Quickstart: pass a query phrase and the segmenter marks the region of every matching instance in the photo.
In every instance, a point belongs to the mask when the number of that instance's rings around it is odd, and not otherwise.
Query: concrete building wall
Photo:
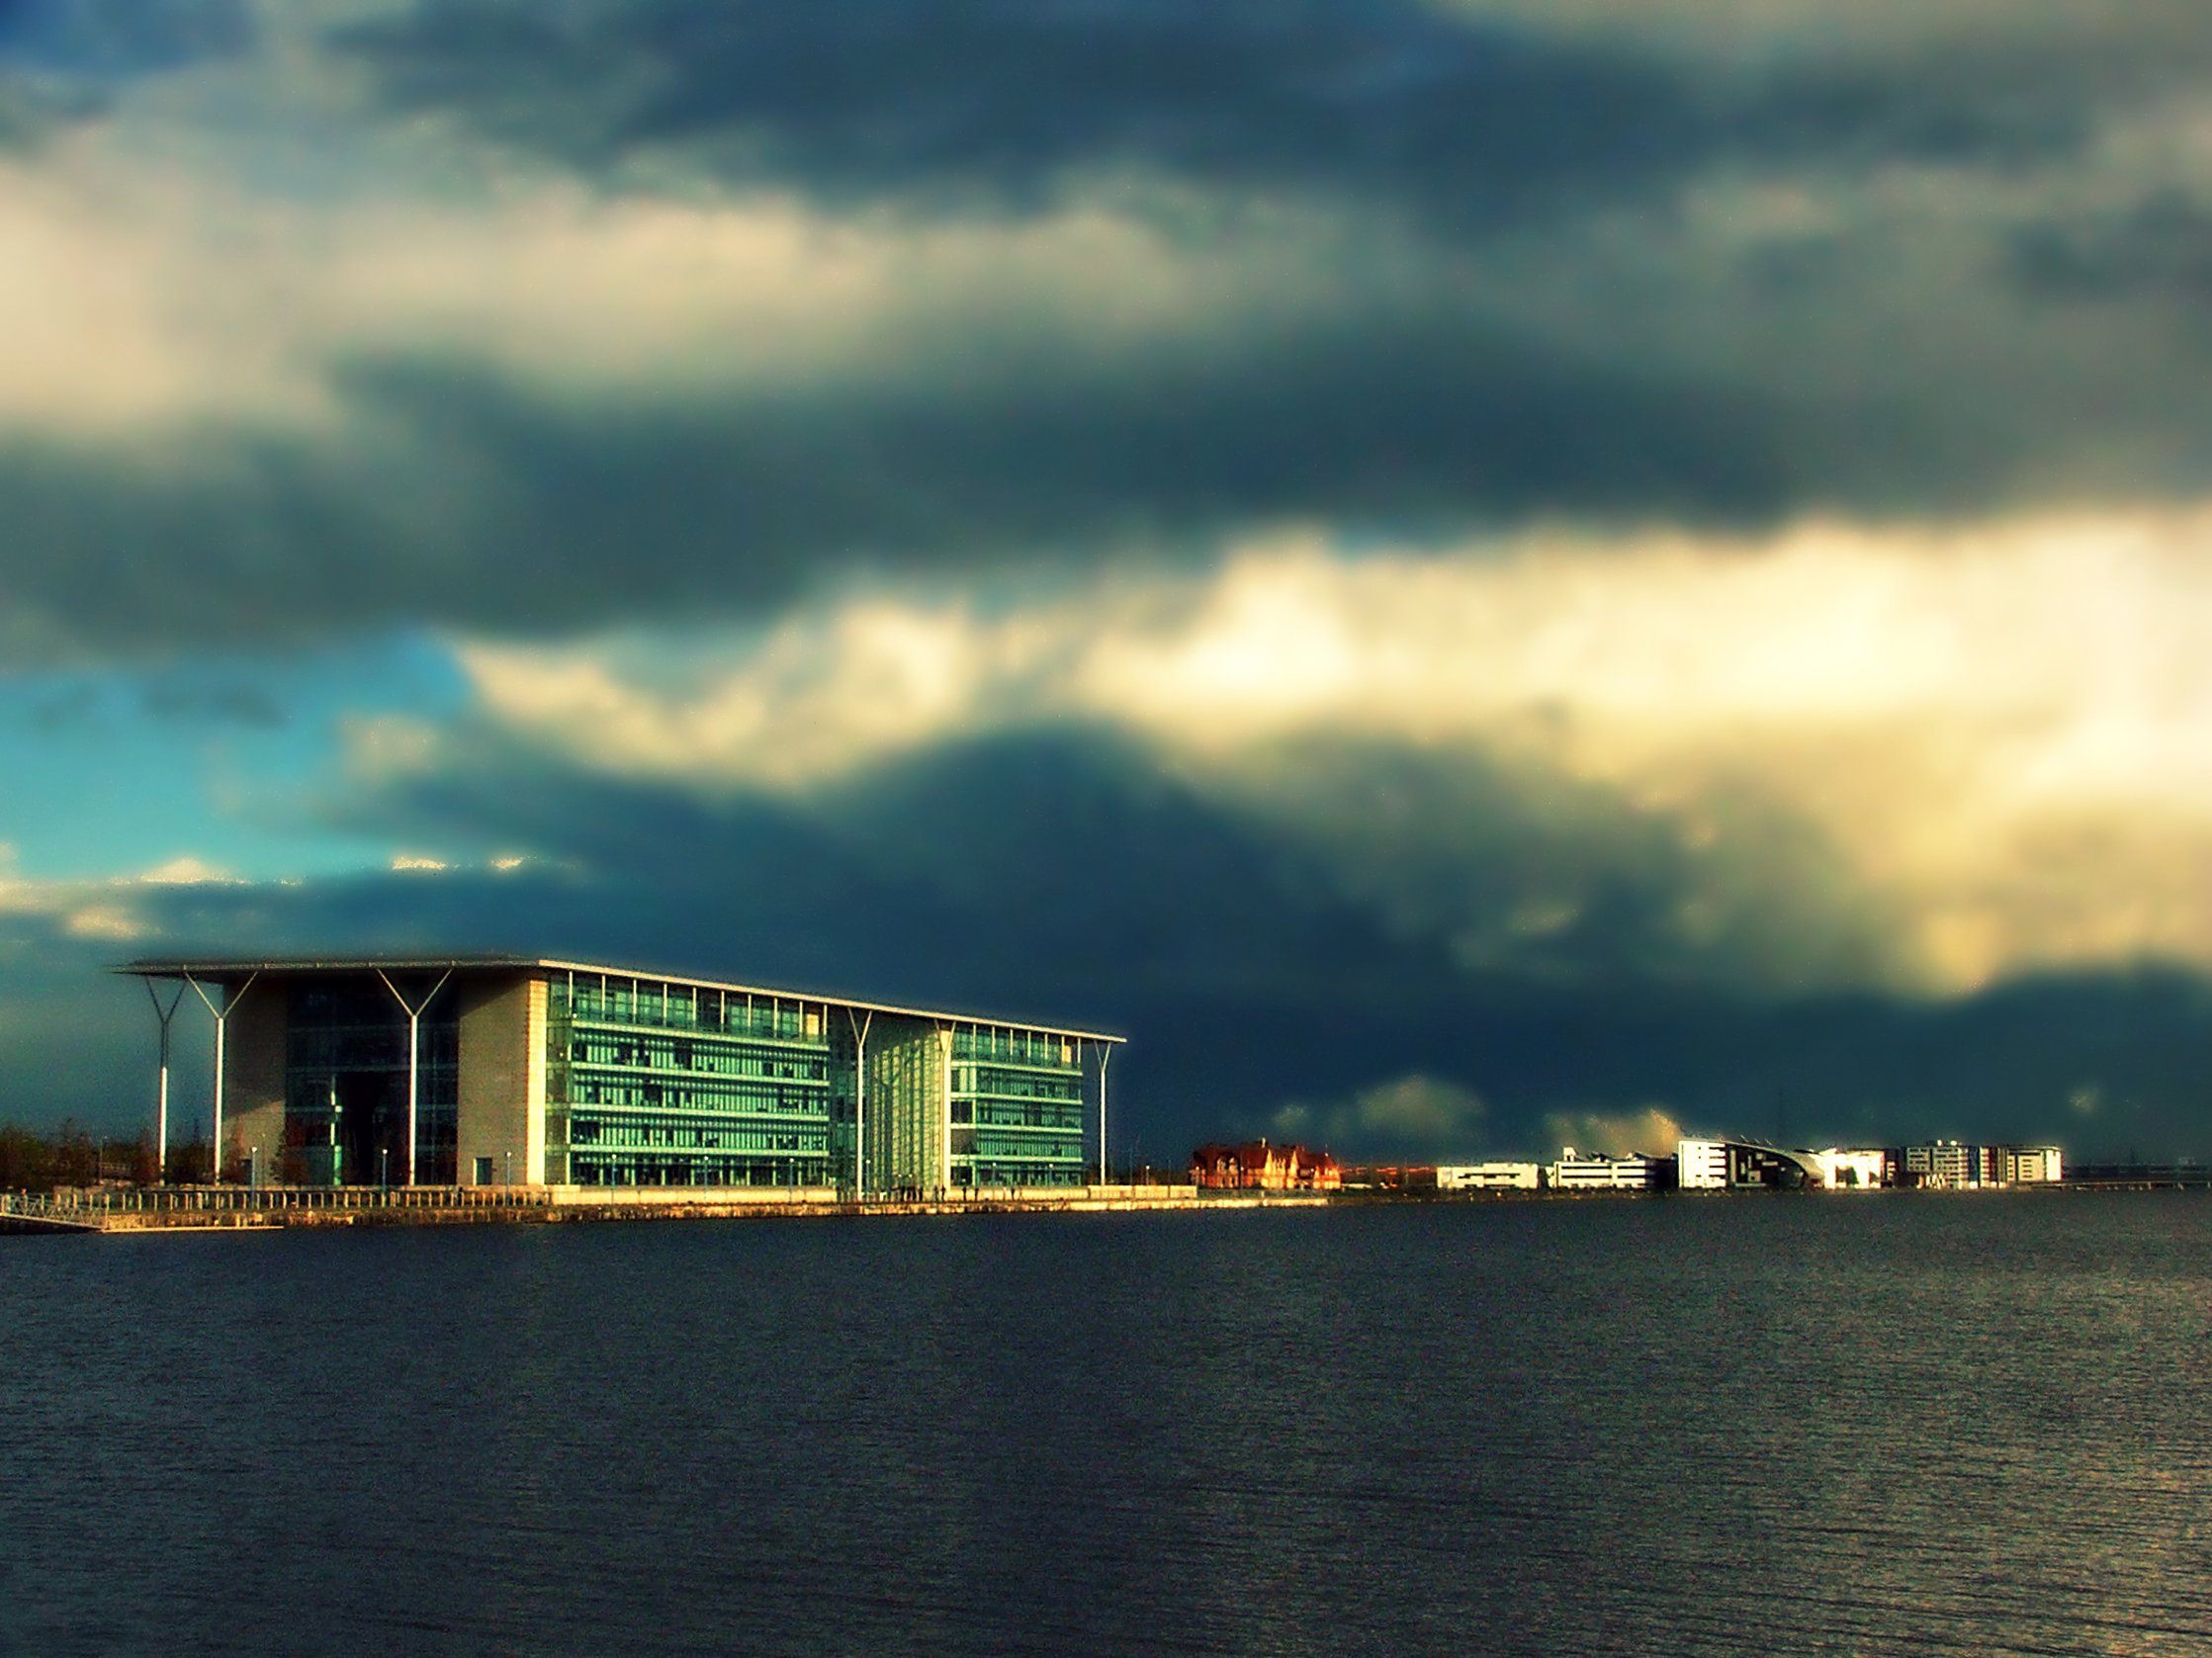
[[[285,983],[263,980],[251,985],[227,1020],[225,1036],[225,1085],[222,1169],[225,1178],[249,1179],[257,1147],[259,1178],[271,1184],[287,1178],[285,1147],[286,1066],[288,1007]]]
[[[1829,1148],[1814,1155],[1827,1188],[1838,1190],[1878,1190],[1889,1183],[1891,1157],[1887,1150],[1880,1148]]]
[[[1726,1141],[1708,1138],[1683,1138],[1678,1143],[1678,1183],[1682,1189],[1725,1189],[1729,1183],[1729,1159]]]
[[[457,1177],[461,1184],[543,1184],[545,1173],[546,1031],[547,988],[543,979],[519,976],[467,985],[460,1022]],[[479,1162],[487,1159],[487,1180]]]
[[[1441,1190],[1514,1189],[1536,1190],[1541,1186],[1541,1169],[1536,1163],[1508,1162],[1491,1162],[1468,1166],[1440,1166],[1435,1170],[1437,1186]]]
[[[1648,1189],[1658,1184],[1658,1167],[1652,1159],[1638,1157],[1616,1158],[1578,1155],[1569,1147],[1559,1160],[1549,1167],[1549,1184],[1556,1189]]]

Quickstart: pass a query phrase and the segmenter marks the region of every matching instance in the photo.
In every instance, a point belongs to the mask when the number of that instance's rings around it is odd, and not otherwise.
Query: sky
[[[0,1118],[133,1128],[150,1116],[155,1024],[138,984],[103,971],[135,955],[439,949],[538,952],[1117,1030],[1115,1155],[1174,1164],[1204,1138],[1267,1134],[1372,1160],[1664,1148],[1677,1129],[1825,1142],[2051,1138],[2079,1158],[2212,1154],[2212,32],[2187,0],[0,0]]]

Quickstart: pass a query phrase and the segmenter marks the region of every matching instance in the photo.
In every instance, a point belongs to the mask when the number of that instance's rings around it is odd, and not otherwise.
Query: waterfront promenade
[[[296,1227],[531,1223],[748,1217],[913,1216],[1022,1212],[1120,1212],[1182,1209],[1315,1206],[1326,1199],[1311,1193],[1200,1193],[1189,1183],[959,1190],[867,1196],[826,1187],[180,1187],[106,1189],[48,1194],[0,1194],[0,1234],[136,1232],[178,1230],[261,1230]]]

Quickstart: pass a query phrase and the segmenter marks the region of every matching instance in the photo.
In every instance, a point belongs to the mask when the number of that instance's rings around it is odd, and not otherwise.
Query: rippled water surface
[[[1301,1212],[588,1226],[0,1241],[0,1654],[102,1654],[1344,1653],[2212,1653],[2212,1203],[2194,1195],[1889,1196],[1492,1204]]]

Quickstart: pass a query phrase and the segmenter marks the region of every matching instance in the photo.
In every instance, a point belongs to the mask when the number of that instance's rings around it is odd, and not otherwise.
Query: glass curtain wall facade
[[[722,991],[655,979],[576,973],[551,979],[547,1004],[546,1180],[555,1184],[818,1186],[832,1183],[834,1114],[828,1006],[819,1001]]]
[[[951,1184],[966,1186],[1050,1186],[1083,1184],[1085,1112],[1081,1048],[1074,1040],[1050,1032],[992,1024],[960,1024],[951,1031],[949,1090]]]
[[[946,1186],[947,1035],[934,1021],[877,1013],[872,1020],[866,1045],[865,1135],[867,1145],[866,1183],[870,1193],[926,1194]]]
[[[280,1178],[289,1182],[315,1185],[404,1184],[407,1138],[408,1021],[393,993],[376,975],[300,978],[286,987],[284,1152]],[[416,1178],[422,1184],[453,1184],[456,1178],[459,1061],[459,1000],[449,984],[425,1006],[418,1026]],[[429,991],[431,984],[399,979],[398,986],[412,1001]]]

